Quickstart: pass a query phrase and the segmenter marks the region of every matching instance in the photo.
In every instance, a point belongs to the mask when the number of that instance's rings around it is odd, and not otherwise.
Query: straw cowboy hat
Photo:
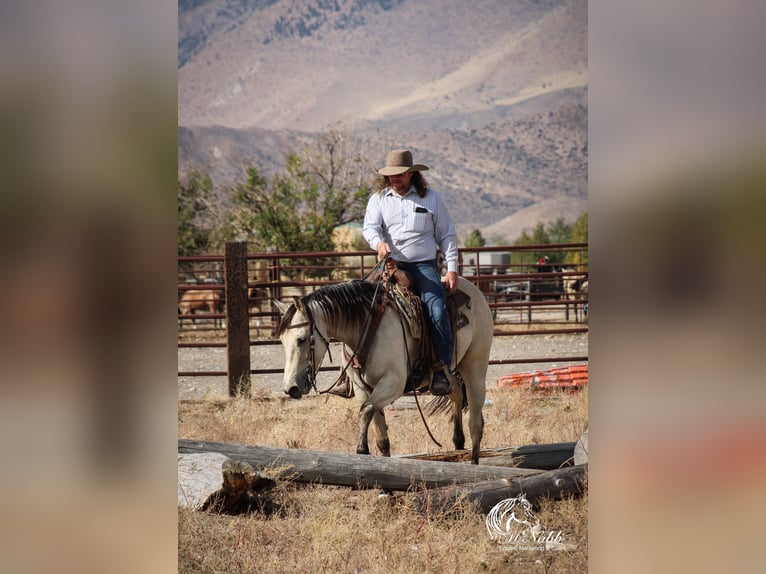
[[[393,150],[387,154],[386,163],[384,167],[376,170],[381,175],[386,176],[399,175],[407,172],[424,171],[430,169],[426,166],[421,164],[413,164],[412,153],[408,150]]]

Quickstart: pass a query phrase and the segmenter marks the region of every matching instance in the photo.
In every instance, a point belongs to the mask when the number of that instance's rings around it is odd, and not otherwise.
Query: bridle
[[[339,383],[347,370],[358,355],[358,348],[353,352],[346,365],[341,371],[340,375],[329,389],[321,392],[317,390],[316,381],[316,377],[319,367],[316,363],[315,342],[315,338],[314,333],[318,334],[327,347],[328,355],[331,363],[333,361],[331,351],[329,339],[317,328],[311,310],[308,305],[301,304],[301,311],[307,316],[307,321],[286,326],[284,330],[303,327],[308,325],[310,330],[309,339],[309,356],[306,371],[307,377],[312,388],[319,394],[324,394],[328,392]],[[390,256],[386,256],[366,275],[365,280],[377,270],[382,270],[388,279],[387,267],[385,266]],[[365,324],[361,340],[366,340],[368,337],[372,317],[370,314]],[[377,282],[375,294],[372,300],[374,305],[381,282]],[[385,299],[382,304],[381,311],[385,308]],[[297,304],[294,305],[297,310]]]
[[[306,369],[307,377],[312,388],[318,393],[316,382],[316,377],[319,367],[316,363],[315,340],[315,333],[319,336],[326,345],[328,354],[331,362],[332,358],[329,340],[317,327],[311,311],[308,306],[303,306],[302,311],[306,316],[308,320],[300,323],[288,325],[285,329],[290,329],[303,327],[309,325],[309,350],[308,363]]]

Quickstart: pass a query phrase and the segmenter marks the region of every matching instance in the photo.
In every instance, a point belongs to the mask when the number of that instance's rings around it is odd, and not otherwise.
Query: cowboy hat
[[[408,150],[393,150],[387,154],[386,165],[382,168],[376,170],[379,174],[384,176],[399,175],[407,172],[424,171],[430,169],[426,166],[421,164],[413,164],[412,153]]]

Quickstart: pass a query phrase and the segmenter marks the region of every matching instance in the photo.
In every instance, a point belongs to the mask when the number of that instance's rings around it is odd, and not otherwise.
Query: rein
[[[381,320],[386,307],[388,294],[386,287],[377,313],[374,312],[374,306],[381,284],[388,286],[389,275],[386,266],[389,256],[386,257],[373,267],[364,278],[366,280],[377,272],[379,268],[381,269],[384,279],[376,282],[376,289],[373,295],[370,310],[362,330],[362,333],[357,344],[335,382],[326,390],[319,392],[319,394],[327,394],[343,380],[349,368],[353,364],[356,359],[359,364],[363,363],[372,341],[372,338]],[[374,323],[374,328],[371,333],[371,329]]]
[[[419,401],[418,398],[418,390],[414,388],[413,393],[416,405],[422,421],[427,432],[432,441],[440,448],[443,446],[436,440],[429,427]],[[402,334],[405,347],[405,359],[408,366],[408,372],[411,377],[410,364],[410,357],[406,342],[407,340],[404,323],[401,319],[400,324],[402,330]]]

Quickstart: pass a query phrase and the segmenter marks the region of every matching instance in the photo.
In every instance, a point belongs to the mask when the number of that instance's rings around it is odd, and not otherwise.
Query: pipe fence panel
[[[230,396],[246,391],[251,375],[272,373],[279,370],[250,368],[250,347],[265,345],[280,345],[275,335],[280,315],[273,300],[289,301],[323,286],[349,280],[366,278],[378,261],[372,251],[344,252],[294,252],[248,253],[245,243],[228,243],[224,255],[178,257],[178,347],[221,348],[227,349],[227,370],[178,370],[178,376],[228,376]],[[520,337],[588,333],[588,243],[460,248],[459,274],[479,286],[495,315],[495,337]],[[587,356],[529,357],[510,359],[491,359],[489,364],[507,364],[587,361]]]

